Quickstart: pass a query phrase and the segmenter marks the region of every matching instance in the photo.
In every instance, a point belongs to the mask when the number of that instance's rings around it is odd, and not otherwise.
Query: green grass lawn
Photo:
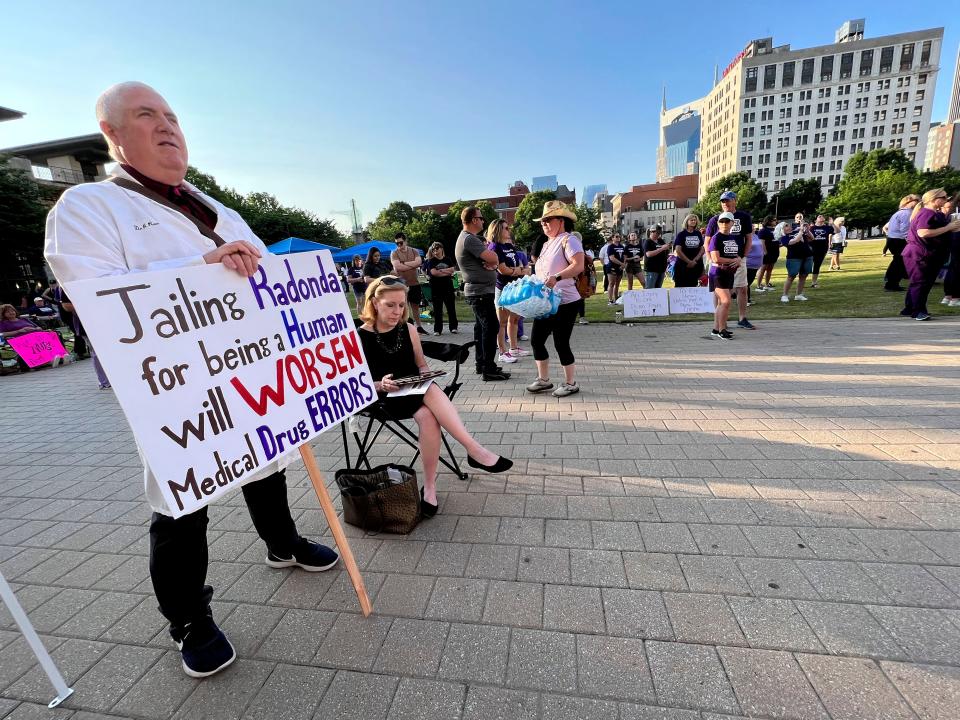
[[[806,302],[793,302],[796,282],[790,294],[791,302],[787,304],[779,302],[786,277],[784,252],[774,269],[772,282],[777,290],[764,293],[753,293],[753,305],[749,308],[748,318],[762,320],[773,319],[862,317],[867,318],[896,316],[903,307],[903,293],[889,293],[882,291],[883,276],[890,261],[890,255],[882,256],[883,239],[850,242],[841,259],[843,269],[839,272],[828,271],[830,255],[824,261],[817,289],[809,288],[809,281],[804,293],[810,299]],[[598,293],[586,301],[587,317],[590,322],[613,322],[617,308],[607,306],[606,296],[602,291],[602,277],[598,277]],[[939,304],[943,294],[942,284],[938,283],[930,294],[929,309],[933,315],[960,317],[960,308],[949,308]],[[462,329],[472,332],[473,316],[471,310],[461,298],[457,303],[457,310]],[[645,318],[642,322],[687,321],[701,322],[708,316],[702,315],[674,315],[667,318]],[[432,329],[432,320],[423,319],[424,326]],[[731,318],[736,321],[736,310],[734,306],[731,310]],[[668,278],[663,287],[672,287],[672,281]],[[621,292],[626,290],[626,279],[621,282]]]

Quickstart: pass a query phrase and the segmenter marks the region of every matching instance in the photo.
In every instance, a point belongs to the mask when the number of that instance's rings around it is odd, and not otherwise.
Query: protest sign
[[[24,335],[7,338],[7,341],[29,367],[34,368],[50,362],[57,357],[66,356],[67,352],[63,346],[58,335],[51,331],[39,331]]]
[[[276,256],[266,255],[252,278],[243,278],[218,264],[123,275],[69,283],[67,288],[127,417],[143,455],[174,517],[195,511],[264,472],[265,467],[375,401],[377,397],[352,318],[329,252]]]
[[[713,294],[705,287],[685,287],[683,288],[671,288],[668,292],[670,314],[714,313]]]
[[[667,289],[657,289],[626,291],[622,297],[625,318],[659,316],[669,315],[667,295]]]

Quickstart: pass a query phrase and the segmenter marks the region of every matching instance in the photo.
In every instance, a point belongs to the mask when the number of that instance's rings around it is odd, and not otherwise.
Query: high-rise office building
[[[958,49],[956,63],[954,72],[950,102],[948,111],[947,124],[954,123],[960,121],[960,46]]]
[[[593,185],[589,185],[585,187],[582,194],[581,201],[587,204],[588,207],[593,207],[594,201],[598,194],[607,194],[607,184],[595,184]]]
[[[547,190],[556,191],[558,188],[558,179],[556,175],[551,175],[547,176],[532,177],[531,190],[533,192]]]
[[[864,39],[864,20],[847,21],[836,34],[836,43],[794,51],[788,45],[775,47],[772,38],[752,40],[730,64],[704,100],[700,152],[700,197],[709,185],[728,173],[745,170],[771,193],[775,193],[797,179],[817,178],[826,192],[839,181],[845,163],[853,153],[884,147],[902,148],[918,168],[922,167],[944,28],[929,29],[869,39]]]
[[[666,94],[664,90],[660,118],[660,140],[658,148],[656,175],[658,183],[667,182],[670,178],[698,174],[700,153],[703,98],[671,109],[666,108]]]

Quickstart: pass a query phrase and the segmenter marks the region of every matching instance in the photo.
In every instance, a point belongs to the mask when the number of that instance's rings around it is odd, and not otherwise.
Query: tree
[[[320,219],[310,212],[299,208],[283,206],[276,197],[266,192],[253,192],[243,196],[234,189],[221,187],[214,177],[190,166],[186,175],[186,180],[211,197],[239,213],[257,236],[267,245],[292,236],[314,241],[329,245],[342,247],[346,245],[346,239],[331,220]]]
[[[917,186],[915,190],[918,194],[922,194],[930,189],[937,188],[942,188],[951,195],[953,195],[960,191],[960,170],[947,166],[936,170],[925,171],[918,176]]]
[[[575,223],[574,229],[581,234],[583,241],[584,248],[599,251],[605,241],[601,233],[599,225],[600,211],[589,207],[585,203],[581,203],[575,209],[577,216]]]
[[[426,250],[435,242],[439,242],[444,245],[444,250],[452,256],[453,250],[453,242],[449,241],[449,248],[445,232],[446,227],[442,217],[432,210],[415,211],[415,216],[403,229],[411,246]]]
[[[756,219],[760,218],[766,214],[767,202],[767,196],[761,185],[746,172],[735,172],[721,178],[709,186],[705,195],[695,206],[692,211],[704,221],[721,211],[719,197],[725,190],[732,190],[738,194],[737,208],[750,213]]]
[[[556,199],[556,193],[551,190],[543,190],[530,193],[525,196],[518,207],[512,227],[513,242],[517,247],[529,249],[542,234],[540,227],[534,220],[542,215],[544,203]]]
[[[18,303],[18,293],[26,291],[27,286],[37,280],[46,281],[43,272],[43,248],[46,215],[50,206],[56,199],[57,191],[48,191],[32,180],[27,172],[9,165],[6,158],[0,156],[0,265],[3,269],[3,277],[0,283],[0,298]]]
[[[867,152],[857,152],[847,161],[841,181],[865,178],[870,178],[883,171],[889,170],[897,174],[903,174],[916,175],[916,169],[913,163],[900,148],[878,148]]]
[[[405,232],[405,228],[415,219],[415,212],[410,204],[404,201],[394,201],[379,213],[376,219],[368,225],[367,231],[370,237],[379,240],[392,241],[398,232]]]
[[[915,172],[909,173],[899,172],[894,169],[885,169],[871,176],[863,175],[856,175],[852,178],[844,177],[838,185],[837,192],[827,197],[819,207],[819,213],[830,216],[845,216],[847,227],[858,228],[868,235],[873,227],[881,227],[897,209],[901,197],[914,191],[918,180]]]
[[[791,217],[797,214],[798,212],[808,216],[816,212],[823,199],[820,183],[815,177],[805,180],[797,179],[768,201],[767,214],[772,214],[778,217]]]

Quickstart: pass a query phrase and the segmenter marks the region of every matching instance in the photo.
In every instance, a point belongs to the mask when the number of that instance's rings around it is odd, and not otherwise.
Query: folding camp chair
[[[340,423],[346,464],[349,469],[371,468],[369,457],[373,447],[385,428],[414,450],[415,454],[407,465],[412,466],[419,456],[418,433],[404,422],[411,418],[399,418],[392,415],[381,400],[357,414],[361,427],[349,430],[346,423]],[[461,367],[469,357],[470,349],[476,343],[472,341],[459,345],[422,340],[421,344],[425,357],[445,363],[454,363],[453,378],[441,389],[452,401],[463,383],[459,380]],[[439,462],[462,480],[467,480],[468,474],[462,471],[449,443],[445,431],[441,431],[441,437],[447,456],[441,455]],[[355,462],[351,462],[348,433],[353,436],[358,452]]]

